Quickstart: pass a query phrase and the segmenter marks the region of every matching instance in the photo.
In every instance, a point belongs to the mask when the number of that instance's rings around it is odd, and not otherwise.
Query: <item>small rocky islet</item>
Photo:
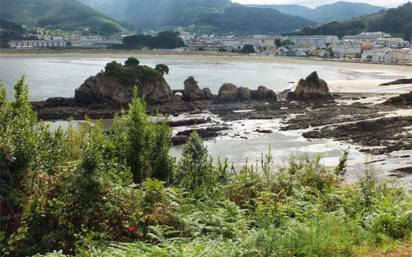
[[[158,65],[154,69],[140,64],[136,58],[129,58],[125,64],[112,62],[105,66],[105,70],[89,78],[76,90],[73,98],[51,98],[41,102],[33,102],[32,104],[38,115],[42,120],[81,119],[87,116],[93,119],[110,119],[122,109],[126,109],[133,95],[134,85],[138,88],[138,94],[146,101],[149,114],[160,113],[170,115],[176,115],[180,113],[198,113],[207,111],[218,116],[224,121],[232,121],[250,119],[281,119],[283,124],[280,130],[293,130],[304,129],[309,130],[302,134],[306,138],[329,138],[358,145],[361,151],[376,155],[382,155],[403,150],[412,150],[412,135],[409,131],[412,124],[412,116],[387,116],[400,109],[410,109],[412,105],[412,92],[398,96],[373,93],[331,93],[326,82],[314,72],[299,81],[295,90],[276,93],[264,86],[260,86],[255,89],[240,87],[230,83],[223,84],[216,95],[208,88],[202,88],[194,77],[186,78],[182,90],[172,90],[163,75],[169,72],[167,65]],[[203,138],[212,138],[220,135],[230,128],[226,125],[213,124],[210,119],[181,120],[169,122],[172,127],[212,124],[203,128],[180,131],[173,139],[173,144],[177,145],[185,143],[188,137],[193,131],[197,131]],[[379,103],[364,101],[370,97],[380,97],[385,100]],[[247,112],[241,110],[253,110]]]

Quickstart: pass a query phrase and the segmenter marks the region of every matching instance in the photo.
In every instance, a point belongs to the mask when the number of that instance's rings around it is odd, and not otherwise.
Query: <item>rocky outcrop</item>
[[[305,79],[301,79],[298,84],[294,92],[289,93],[287,97],[289,101],[290,100],[314,100],[321,99],[330,98],[330,94],[329,89],[327,83],[323,80],[319,78],[317,72],[313,72]]]
[[[192,76],[187,79],[184,82],[183,99],[186,101],[196,101],[207,100],[211,100],[216,97],[212,94],[212,93],[209,88],[205,88],[201,89],[199,86],[197,81]]]
[[[252,96],[252,93],[250,89],[244,87],[240,87],[238,90],[238,99],[242,101],[249,100],[251,100]]]
[[[273,90],[267,89],[267,88],[263,86],[259,86],[257,90],[252,91],[252,99],[255,100],[277,100],[277,96],[275,92]]]
[[[261,100],[272,100],[277,101],[277,96],[275,92],[263,86],[259,86],[257,90],[251,90],[247,88],[243,87],[238,87],[232,84],[227,83],[222,86],[219,91],[218,98],[219,102],[233,102],[238,101]]]
[[[214,96],[209,88],[204,88],[202,89],[203,93],[204,100],[211,100],[215,98],[215,94]]]
[[[218,97],[218,101],[223,102],[233,102],[238,100],[238,87],[233,84],[229,83],[224,83],[219,90]]]
[[[134,86],[137,85],[139,94],[143,99],[150,104],[161,104],[177,100],[170,87],[162,76],[158,76],[148,79],[145,78],[146,75],[141,72],[136,72],[126,75],[130,77],[125,78],[121,76],[112,74],[105,72],[100,72],[100,73],[87,79],[75,92],[74,102],[78,105],[85,106],[95,104],[106,104],[112,106],[127,106],[133,95]]]
[[[184,86],[183,97],[185,101],[194,101],[203,100],[204,97],[204,93],[200,88],[197,81],[193,78],[195,77],[190,77],[184,81]]]

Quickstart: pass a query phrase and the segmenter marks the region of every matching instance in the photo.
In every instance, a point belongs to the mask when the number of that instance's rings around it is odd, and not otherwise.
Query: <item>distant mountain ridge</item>
[[[92,8],[81,3],[76,0],[0,0],[0,17],[6,20],[26,25],[33,25],[43,27],[48,27],[56,29],[73,30],[83,27],[88,27],[93,32],[100,34],[110,34],[122,31],[125,27],[113,19],[99,12]]]
[[[347,35],[352,35],[363,32],[368,32],[381,31],[392,35],[401,37],[409,41],[412,36],[412,3],[409,2],[399,7],[386,10],[379,13],[360,17],[349,21],[328,23],[317,27],[307,27],[298,32],[291,34],[298,35],[336,35],[340,37]]]
[[[380,12],[386,8],[378,6],[372,5],[365,3],[356,3],[350,2],[340,1],[335,3],[322,5],[317,7],[313,9],[303,6],[299,5],[247,5],[253,7],[268,8],[275,9],[281,12],[286,14],[300,16],[307,19],[312,20],[319,23],[324,23],[334,21],[340,21],[349,20],[353,18]]]
[[[284,14],[276,10],[242,6],[243,5],[235,4],[228,0],[81,0],[106,14],[133,25],[140,31],[161,30],[182,26],[187,26],[194,25],[207,29],[211,32],[221,33],[254,34],[273,34],[294,31],[305,26],[315,25],[316,23],[307,19]]]

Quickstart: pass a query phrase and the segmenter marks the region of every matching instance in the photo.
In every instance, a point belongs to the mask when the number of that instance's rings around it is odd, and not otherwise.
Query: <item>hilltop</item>
[[[125,30],[125,27],[113,19],[75,0],[15,0],[11,1],[7,0],[0,0],[0,17],[6,20],[30,26],[34,26],[45,27],[54,29],[71,30],[83,29],[88,28],[90,32],[98,34],[113,34]]]
[[[188,26],[195,25],[195,27],[205,30],[211,33],[232,33],[244,34],[248,33],[255,34],[263,33],[268,34],[273,34],[294,31],[305,26],[315,25],[316,23],[304,18],[281,13],[278,10],[249,7],[235,4],[228,0],[160,0],[156,1],[150,0],[141,0],[137,1],[125,0],[118,1],[108,0],[101,1],[89,0],[82,0],[82,2],[87,4],[108,15],[133,25],[140,31],[159,30],[169,29],[181,26]]]
[[[297,35],[336,35],[340,37],[347,35],[351,35],[363,32],[381,31],[392,35],[402,37],[408,41],[412,35],[412,3],[409,2],[399,7],[386,10],[378,13],[357,18],[349,21],[339,22],[333,22],[322,25],[315,28],[311,27],[304,28],[299,32],[293,34]]]

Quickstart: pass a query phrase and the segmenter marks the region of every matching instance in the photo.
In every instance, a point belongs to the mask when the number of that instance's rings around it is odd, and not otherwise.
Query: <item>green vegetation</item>
[[[344,182],[346,154],[336,168],[330,169],[320,164],[320,158],[313,159],[292,157],[287,166],[275,166],[270,151],[262,157],[260,165],[247,165],[239,170],[229,167],[227,162],[213,161],[199,136],[194,133],[184,149],[182,158],[177,161],[169,156],[171,130],[166,125],[151,123],[145,113],[145,103],[135,96],[124,116],[115,117],[113,127],[105,133],[100,122],[87,121],[79,127],[70,126],[66,129],[53,130],[37,119],[28,101],[28,89],[23,79],[16,84],[14,100],[7,100],[4,86],[0,87],[0,256],[130,256],[289,256],[327,257],[334,256],[354,256],[359,251],[363,252],[388,246],[395,247],[412,238],[412,199],[408,192],[392,183],[379,181],[367,171],[357,184],[349,185]],[[136,65],[136,59],[129,59],[127,65]]]
[[[338,22],[333,22],[319,26],[315,28],[308,27],[303,29],[299,32],[292,34],[299,35],[336,35],[340,37],[347,35],[352,35],[363,32],[383,31],[394,36],[399,36],[409,41],[412,35],[412,3],[409,2],[397,8],[389,9],[373,15],[365,16],[350,21]]]
[[[128,36],[123,38],[123,46],[128,49],[138,49],[142,48],[161,49],[173,49],[183,47],[184,43],[180,37],[180,34],[177,32],[169,31],[165,31],[159,33],[155,36],[139,34],[139,35]]]
[[[8,46],[9,41],[12,40],[22,39],[25,31],[25,29],[19,24],[0,19],[0,48],[7,48]]]
[[[59,29],[71,31],[74,30],[84,30],[96,34],[109,35],[123,31],[126,29],[125,27],[114,20],[77,1],[67,0],[15,0],[11,1],[7,0],[0,0],[0,16],[4,19],[26,25],[32,25],[54,29]]]
[[[305,26],[315,25],[316,23],[306,19],[297,16],[293,16],[281,13],[276,10],[241,6],[242,5],[233,5],[225,9],[220,13],[208,13],[199,17],[195,24],[202,26],[211,26],[223,33],[233,33],[242,35],[265,34],[273,34],[284,33],[290,31],[294,31]]]
[[[169,70],[168,66],[163,64],[158,64],[155,69],[144,65],[140,65],[140,61],[133,57],[127,59],[124,65],[115,61],[108,63],[105,67],[105,75],[112,76],[119,80],[125,86],[129,86],[134,84],[138,77],[142,82],[153,81],[162,78],[164,74],[168,74]]]

